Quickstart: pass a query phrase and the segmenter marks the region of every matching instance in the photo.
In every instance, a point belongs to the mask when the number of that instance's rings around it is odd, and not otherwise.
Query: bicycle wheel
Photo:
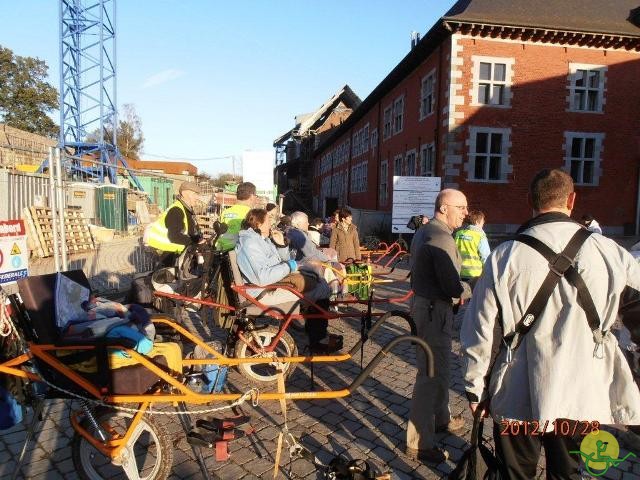
[[[171,472],[173,461],[173,447],[170,436],[163,426],[145,414],[134,430],[128,445],[123,451],[121,457],[113,461],[95,448],[84,437],[75,433],[72,444],[72,458],[77,474],[84,480],[118,479],[129,480],[165,480]],[[94,415],[99,425],[107,425],[120,435],[124,435],[133,418],[132,414],[110,410],[102,410]],[[91,433],[95,435],[95,430],[86,419],[84,426]]]
[[[253,333],[257,337],[257,341],[250,332],[245,332],[246,339],[251,342],[249,346],[245,341],[239,339],[236,344],[234,353],[236,358],[262,358],[272,356],[284,357],[297,356],[298,352],[295,342],[288,332],[284,332],[275,348],[272,352],[259,353],[262,348],[270,344],[279,331],[277,327],[269,325],[256,329]],[[276,363],[260,364],[249,364],[245,363],[237,365],[239,372],[247,379],[254,382],[260,382],[262,385],[275,383],[277,379]],[[297,365],[294,363],[284,363],[284,374],[285,378],[291,374]]]

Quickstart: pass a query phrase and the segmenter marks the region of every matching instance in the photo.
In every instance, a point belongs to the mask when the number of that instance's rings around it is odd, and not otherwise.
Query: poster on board
[[[0,222],[0,284],[4,284],[13,282],[28,275],[28,264],[29,252],[27,248],[26,233],[25,226],[23,220],[5,220]]]
[[[411,233],[415,232],[406,226],[412,216],[419,215],[425,215],[432,217],[434,213],[435,200],[441,189],[441,177],[405,176],[393,176],[393,183],[392,229],[392,233]]]

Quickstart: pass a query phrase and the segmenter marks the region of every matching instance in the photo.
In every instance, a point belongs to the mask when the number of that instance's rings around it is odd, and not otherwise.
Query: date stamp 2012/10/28
[[[545,434],[550,434],[560,436],[574,436],[578,435],[585,436],[592,432],[598,432],[601,424],[597,421],[575,421],[563,419],[556,419],[558,420],[541,422],[535,420],[527,422],[523,421],[503,420],[500,423],[500,435],[504,436],[509,435],[518,435],[539,436]]]

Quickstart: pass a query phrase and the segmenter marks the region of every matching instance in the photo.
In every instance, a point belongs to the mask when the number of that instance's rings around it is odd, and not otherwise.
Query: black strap
[[[600,325],[600,319],[590,294],[581,276],[574,267],[574,261],[578,252],[592,232],[581,227],[572,237],[562,252],[558,254],[538,239],[528,235],[522,234],[517,235],[515,240],[526,244],[542,255],[549,263],[550,270],[537,293],[517,325],[514,333],[505,337],[505,341],[512,351],[516,350],[520,344],[524,335],[529,331],[543,310],[551,294],[560,280],[564,276],[578,291],[578,297],[582,306],[585,311],[590,328],[594,332],[599,331]]]

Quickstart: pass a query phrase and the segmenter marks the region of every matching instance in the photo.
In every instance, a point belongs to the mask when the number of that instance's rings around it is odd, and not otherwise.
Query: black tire
[[[274,364],[239,364],[237,368],[240,373],[248,380],[253,383],[259,384],[262,388],[274,386],[277,382],[277,376],[276,369]],[[274,351],[278,357],[293,356],[297,356],[298,352],[295,342],[289,333],[285,331],[281,337],[279,342]],[[271,341],[278,333],[278,328],[272,325],[256,328],[255,333],[259,338],[263,345],[268,345]],[[234,354],[236,358],[249,358],[253,356],[258,357],[246,343],[240,339],[236,342]],[[292,363],[284,363],[284,374],[285,378],[291,375],[298,364]],[[244,336],[249,340],[253,337],[247,331]]]
[[[169,435],[165,428],[150,416],[145,414],[131,436],[134,441],[133,447],[136,463],[143,459],[142,468],[137,467],[140,480],[165,480],[171,474],[173,463],[173,446]],[[109,458],[98,451],[83,437],[76,433],[72,442],[72,457],[76,472],[82,480],[121,479],[125,480],[128,478],[122,466],[114,465]],[[122,435],[132,420],[132,414],[111,410],[100,410],[94,414],[99,425],[107,423]],[[88,426],[89,422],[85,420],[84,428],[93,433],[94,429]]]

